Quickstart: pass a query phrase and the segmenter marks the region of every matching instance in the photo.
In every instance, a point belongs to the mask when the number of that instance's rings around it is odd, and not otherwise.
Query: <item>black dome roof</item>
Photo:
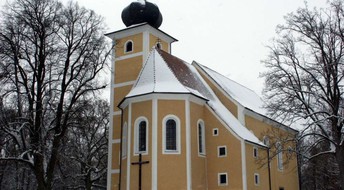
[[[133,2],[125,8],[122,12],[122,20],[123,22],[127,27],[136,24],[138,24],[146,22],[152,26],[158,29],[161,24],[163,19],[159,9],[155,4],[145,1],[139,1]]]

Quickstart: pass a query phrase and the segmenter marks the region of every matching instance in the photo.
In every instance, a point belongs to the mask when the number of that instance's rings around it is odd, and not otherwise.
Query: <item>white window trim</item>
[[[260,184],[260,177],[258,173],[254,173],[254,184],[257,186],[261,185]],[[257,178],[257,182],[256,180]]]
[[[128,147],[127,148],[128,143],[127,145],[128,139],[128,130],[127,123],[125,122],[122,129],[123,129],[122,134],[122,159],[125,159],[127,156],[127,149]]]
[[[198,154],[200,157],[204,157],[206,154],[206,147],[205,142],[206,144],[205,137],[205,125],[203,120],[199,120],[197,124],[197,144]],[[199,125],[201,125],[202,131],[202,148],[203,152],[199,152]]]
[[[283,171],[284,167],[283,166],[283,157],[282,146],[280,142],[278,142],[276,143],[277,155],[277,165],[278,171]]]
[[[219,132],[218,128],[213,128],[213,134],[212,132],[213,136],[218,136]],[[217,131],[216,135],[215,132],[215,131]]]
[[[168,115],[164,117],[162,121],[162,141],[163,145],[162,146],[162,150],[163,154],[179,154],[181,153],[180,136],[180,120],[177,116],[173,115]],[[171,119],[175,120],[176,124],[176,146],[177,150],[166,150],[166,135],[165,131],[167,119],[168,120]]]
[[[263,139],[264,146],[265,145],[268,147],[270,147],[270,141],[268,136],[264,136]]]
[[[124,53],[127,54],[125,53],[130,53],[134,51],[134,42],[131,40],[129,40],[125,42],[124,47]],[[131,51],[127,51],[127,45],[130,41],[132,44],[132,50]]]
[[[228,175],[225,171],[224,173],[218,173],[218,186],[228,186]],[[226,177],[226,183],[223,183],[222,185],[221,180],[220,175],[221,177],[221,175],[225,175]]]
[[[253,147],[253,157],[256,159],[260,158],[259,157],[259,149],[257,147]],[[256,156],[255,154],[256,151]]]
[[[217,147],[218,155],[217,153],[218,157],[227,157],[227,148],[224,144],[223,146],[219,146]],[[225,148],[225,155],[220,155],[220,148]]]
[[[134,149],[133,153],[135,157],[141,153],[143,155],[147,155],[148,153],[149,141],[148,137],[149,127],[148,119],[144,117],[141,116],[135,120],[134,139]],[[146,151],[139,151],[139,142],[138,138],[139,132],[139,125],[141,121],[145,121],[146,123]]]

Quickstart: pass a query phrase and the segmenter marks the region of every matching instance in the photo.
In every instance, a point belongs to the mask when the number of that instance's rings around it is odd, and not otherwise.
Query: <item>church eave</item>
[[[147,92],[149,93],[140,94],[128,97],[126,97],[119,103],[117,107],[123,109],[126,107],[131,100],[141,97],[157,95],[190,95],[202,101],[206,102],[209,100],[201,96],[199,96],[190,92],[191,93],[179,92],[172,92],[174,93],[168,92]],[[149,99],[153,99],[153,97],[148,97],[147,100]]]

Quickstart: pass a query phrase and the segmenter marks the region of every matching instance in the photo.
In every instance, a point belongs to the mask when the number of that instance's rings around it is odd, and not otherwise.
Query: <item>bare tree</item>
[[[108,146],[109,109],[109,103],[103,100],[88,100],[79,102],[78,107],[79,107],[73,115],[74,125],[68,129],[68,133],[63,144],[63,151],[62,156],[59,162],[59,167],[60,175],[59,184],[63,184],[63,187],[74,189],[85,189],[89,190],[94,189],[106,189],[107,156]]]
[[[83,8],[72,2],[65,6],[56,0],[18,0],[8,4],[3,12],[0,24],[0,81],[1,85],[0,98],[2,106],[15,111],[13,120],[3,120],[0,127],[1,133],[5,134],[5,141],[1,148],[2,154],[0,160],[4,161],[19,162],[30,168],[34,174],[37,182],[37,189],[52,189],[56,168],[61,153],[61,146],[69,128],[72,124],[71,116],[77,108],[76,104],[81,98],[86,99],[96,91],[105,88],[105,84],[98,80],[99,73],[104,69],[110,49],[104,39],[102,18],[97,15],[92,11]]]
[[[264,62],[268,70],[263,74],[266,84],[264,91],[266,99],[268,103],[267,107],[273,117],[283,121],[292,123],[297,122],[304,124],[304,128],[300,133],[299,140],[305,140],[309,142],[304,144],[309,146],[303,148],[304,152],[303,156],[309,160],[325,155],[333,156],[335,163],[339,169],[339,180],[341,185],[341,189],[344,189],[344,134],[343,124],[344,120],[343,103],[343,90],[344,65],[343,61],[344,49],[344,26],[343,28],[344,14],[343,5],[342,1],[334,1],[329,3],[328,8],[320,9],[310,9],[307,7],[298,9],[296,13],[292,13],[286,16],[286,24],[277,26],[278,36],[270,47],[270,54]],[[322,149],[313,149],[321,144]]]

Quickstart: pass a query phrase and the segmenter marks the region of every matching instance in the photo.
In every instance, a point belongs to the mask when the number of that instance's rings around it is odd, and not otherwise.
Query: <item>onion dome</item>
[[[162,23],[163,18],[157,5],[154,4],[146,1],[141,0],[139,1],[133,2],[128,6],[123,9],[121,17],[124,24],[128,27],[132,25],[143,23],[147,23],[152,26],[156,28],[159,28]]]

